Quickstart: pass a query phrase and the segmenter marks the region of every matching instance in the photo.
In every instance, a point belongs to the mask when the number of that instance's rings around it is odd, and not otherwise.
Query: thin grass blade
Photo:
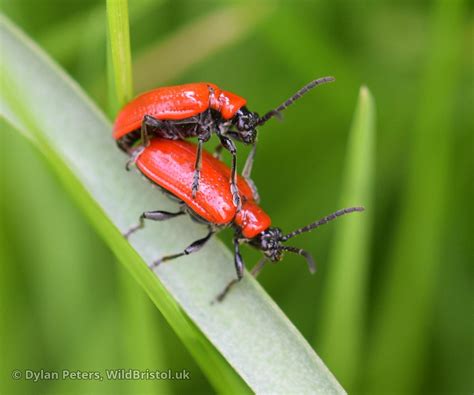
[[[133,90],[131,58],[128,7],[128,0],[107,0],[108,35],[110,44],[111,60],[113,67],[113,72],[118,106],[129,101],[133,96]]]
[[[343,219],[336,229],[328,264],[328,277],[323,295],[323,312],[318,319],[320,326],[319,336],[315,339],[315,345],[321,345],[317,349],[345,387],[350,392],[355,390],[362,353],[362,346],[365,330],[367,276],[369,267],[370,231],[374,209],[373,202],[375,131],[375,113],[374,102],[370,92],[366,87],[362,86],[349,137],[340,207],[348,207],[361,204],[367,210],[360,215],[349,216]]]
[[[389,388],[393,393],[419,393],[429,339],[424,336],[434,313],[435,292],[442,265],[440,252],[444,224],[448,209],[446,204],[450,188],[449,179],[453,141],[453,133],[450,120],[454,106],[455,85],[459,76],[461,55],[460,40],[464,2],[460,0],[435,2],[433,9],[431,42],[427,52],[430,56],[425,67],[420,91],[421,95],[412,141],[407,142],[408,159],[411,165],[399,219],[394,217],[395,232],[393,244],[388,256],[388,269],[382,282],[375,314],[376,319],[371,344],[368,369],[369,377],[369,393],[381,393]]]

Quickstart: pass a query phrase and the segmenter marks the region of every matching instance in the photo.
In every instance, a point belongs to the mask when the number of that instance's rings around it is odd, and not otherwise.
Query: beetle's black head
[[[276,262],[281,260],[283,256],[282,243],[283,234],[281,229],[274,227],[270,227],[258,235],[249,242],[254,247],[262,251],[266,258],[272,262]]]
[[[315,273],[315,264],[313,259],[310,254],[303,250],[290,246],[286,246],[283,244],[289,237],[283,234],[280,228],[270,227],[249,241],[252,246],[262,251],[266,259],[274,263],[282,260],[285,251],[296,253],[305,257],[307,261],[309,269],[311,273]]]
[[[236,131],[230,131],[229,133],[233,138],[246,144],[254,144],[256,140],[257,134],[256,127],[259,120],[260,119],[257,113],[250,112],[246,107],[241,107],[234,117],[233,121]]]
[[[285,251],[297,254],[302,256],[306,259],[310,272],[314,273],[316,269],[314,260],[308,252],[302,249],[290,246],[286,246],[284,243],[295,236],[310,231],[335,219],[340,216],[354,212],[363,211],[364,207],[350,207],[335,212],[323,218],[308,225],[298,229],[288,234],[284,235],[280,228],[271,227],[262,232],[249,241],[250,245],[262,251],[266,259],[275,262],[279,261],[283,258],[283,254]]]

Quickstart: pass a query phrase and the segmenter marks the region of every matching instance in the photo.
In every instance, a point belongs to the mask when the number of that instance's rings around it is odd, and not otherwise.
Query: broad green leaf
[[[315,340],[315,344],[321,345],[320,351],[330,367],[334,370],[344,386],[350,390],[355,390],[358,368],[361,362],[362,346],[366,313],[366,296],[369,255],[371,221],[374,211],[373,202],[375,131],[375,111],[373,99],[367,87],[361,87],[358,104],[355,113],[349,137],[340,207],[347,207],[360,204],[367,210],[361,215],[344,217],[336,229],[329,260],[327,264],[328,277],[323,298],[323,312],[319,318],[320,326],[319,336]]]
[[[232,254],[215,238],[198,254],[161,266],[154,273],[146,266],[161,255],[179,251],[206,232],[204,228],[186,218],[161,224],[151,224],[128,243],[120,234],[137,220],[142,211],[153,209],[173,209],[174,204],[166,199],[134,172],[128,173],[123,169],[126,158],[116,147],[110,135],[111,126],[103,115],[71,80],[27,38],[2,16],[0,23],[2,88],[0,99],[0,112],[12,124],[32,138],[50,161],[63,182],[120,260],[142,286],[189,349],[215,388],[220,392],[242,393],[248,390],[230,368],[229,363],[255,393],[344,393],[343,389],[298,331],[256,282],[247,275],[222,304],[210,304],[224,285],[235,276]]]

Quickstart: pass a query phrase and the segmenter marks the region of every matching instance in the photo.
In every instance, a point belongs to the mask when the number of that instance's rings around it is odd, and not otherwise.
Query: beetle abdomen
[[[208,222],[218,225],[226,225],[233,221],[236,214],[236,210],[229,187],[230,169],[224,164],[205,151],[203,151],[202,166],[199,188],[195,198],[193,198],[191,186],[194,174],[194,163],[196,155],[196,145],[188,142],[179,140],[175,141],[157,138],[153,138],[148,146],[138,158],[136,162],[137,167],[146,177],[184,202],[198,215]],[[239,176],[237,182],[238,188],[243,201],[253,201],[252,190],[244,179]]]
[[[162,87],[143,93],[124,106],[120,111],[115,121],[113,135],[114,139],[118,140],[125,135],[134,131],[140,128],[145,115],[151,116],[159,120],[180,121],[188,119],[199,115],[208,110],[216,110],[224,120],[231,119],[237,112],[242,107],[246,104],[246,100],[239,96],[227,91],[220,90],[216,85],[211,83],[202,82],[166,87]]]
[[[208,83],[194,83],[175,86],[165,87],[158,88],[144,93],[138,96],[122,108],[119,113],[114,124],[113,138],[118,139],[130,132],[140,128],[143,119],[146,114],[160,120],[181,120],[192,117],[201,113],[209,108],[210,104],[209,94],[213,91],[220,92],[216,85]]]

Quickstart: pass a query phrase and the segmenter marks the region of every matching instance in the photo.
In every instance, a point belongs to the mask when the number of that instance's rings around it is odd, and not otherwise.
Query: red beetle
[[[198,192],[200,172],[202,164],[201,160],[202,144],[210,139],[212,133],[216,133],[219,138],[221,144],[219,148],[223,147],[232,154],[232,169],[230,179],[230,187],[233,197],[234,205],[239,207],[240,203],[236,179],[236,148],[233,140],[240,141],[246,144],[255,144],[247,160],[243,174],[245,178],[249,178],[255,152],[256,133],[256,127],[263,124],[271,118],[278,114],[307,92],[318,85],[333,81],[334,77],[325,77],[312,81],[277,108],[260,117],[257,113],[251,112],[245,107],[246,103],[245,99],[228,91],[222,90],[214,84],[205,82],[158,88],[140,95],[124,106],[120,111],[115,121],[113,135],[120,148],[129,153],[135,151],[130,162],[134,161],[142,151],[131,148],[140,138],[143,146],[148,145],[148,140],[152,135],[173,140],[180,140],[190,137],[198,137],[198,148],[196,156],[193,160],[194,164],[194,176],[190,183],[192,187],[192,197]]]
[[[263,258],[251,272],[256,276],[267,260],[274,262],[280,261],[285,251],[305,256],[311,273],[315,271],[315,263],[310,254],[302,249],[284,245],[287,240],[299,234],[307,232],[340,216],[355,211],[363,211],[363,207],[353,207],[340,210],[306,226],[285,235],[279,228],[271,227],[271,219],[256,202],[255,194],[252,185],[239,175],[236,182],[242,201],[242,206],[239,212],[234,205],[231,194],[227,186],[231,170],[223,163],[205,151],[202,153],[203,169],[201,177],[201,187],[194,199],[187,185],[193,178],[194,169],[193,160],[197,151],[197,146],[189,142],[153,138],[136,161],[137,168],[147,178],[174,198],[179,200],[180,209],[174,213],[163,211],[148,211],[143,213],[138,224],[124,234],[127,238],[138,229],[143,228],[145,219],[163,221],[187,213],[199,222],[207,225],[209,230],[205,237],[194,242],[179,253],[163,257],[153,263],[152,268],[157,266],[162,262],[193,253],[202,248],[212,235],[223,228],[231,226],[235,229],[234,244],[237,279],[231,282],[219,296],[219,301],[223,298],[232,285],[243,277],[244,264],[238,248],[241,243],[247,243],[263,252]]]

